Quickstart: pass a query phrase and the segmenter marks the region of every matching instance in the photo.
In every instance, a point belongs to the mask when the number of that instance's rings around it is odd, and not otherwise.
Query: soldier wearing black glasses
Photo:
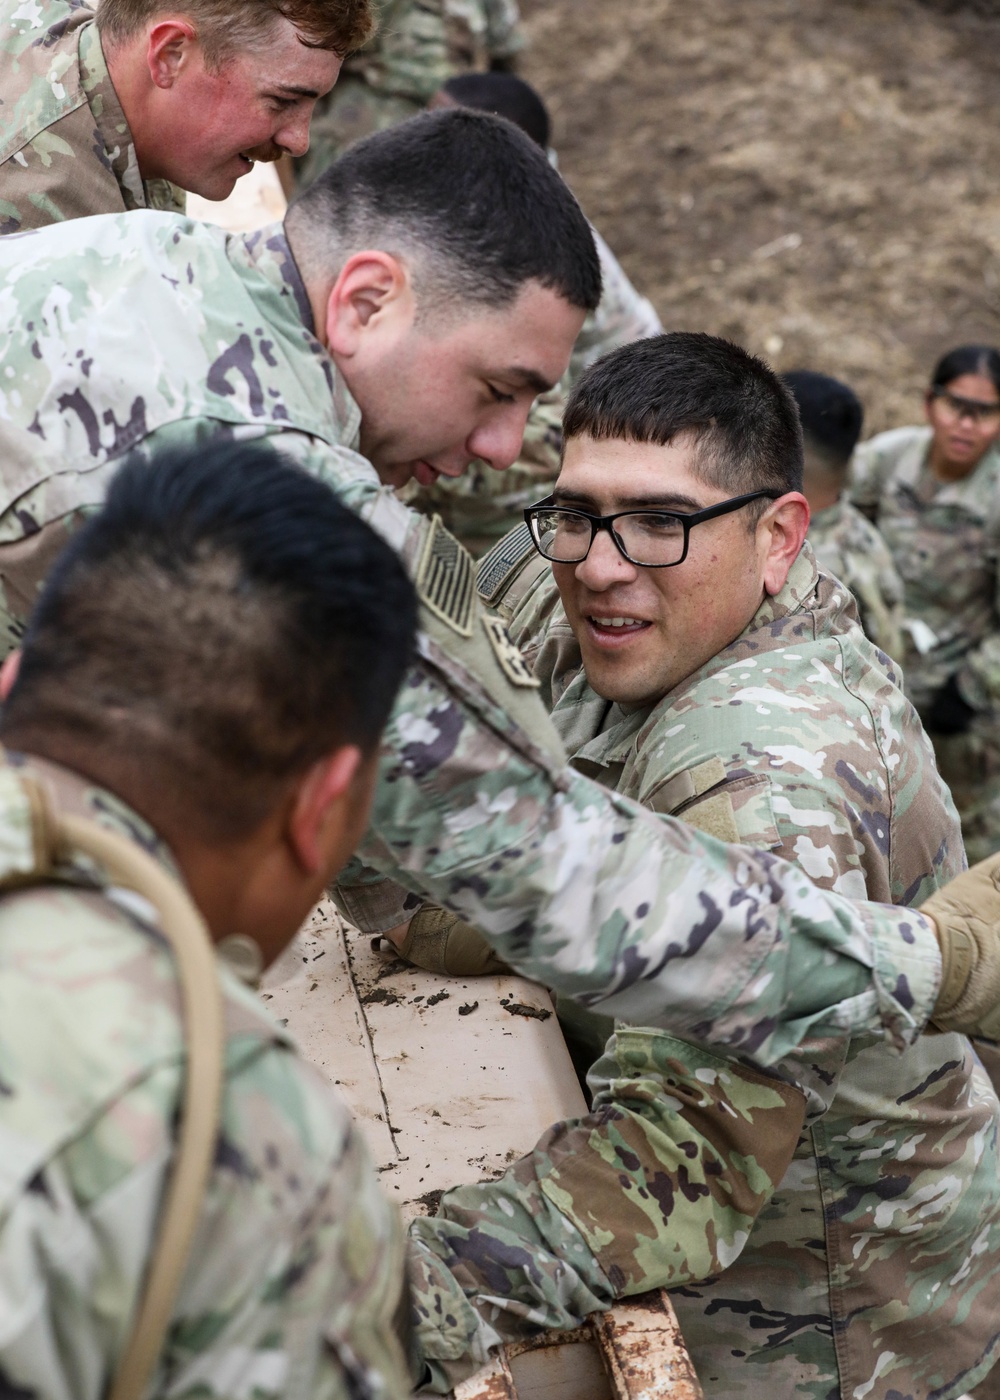
[[[913,904],[964,864],[958,819],[919,721],[886,658],[864,637],[849,589],[818,570],[808,543],[798,412],[787,390],[767,367],[735,346],[707,336],[669,335],[616,350],[584,375],[566,407],[564,460],[554,490],[480,565],[480,589],[507,619],[575,767],[652,810],[796,862],[819,884],[858,897]],[[860,1395],[877,1376],[880,1394],[955,1396],[989,1367],[1000,1291],[1000,1163],[976,1158],[1000,1118],[990,1083],[960,1036],[928,1037],[904,1055],[824,1041],[784,1055],[763,1087],[743,1054],[707,1057],[694,1036],[600,1020],[561,1002],[560,1021],[589,1072],[594,1112],[580,1123],[559,1124],[502,1180],[444,1195],[441,1218],[415,1226],[465,1262],[476,1240],[502,1234],[517,1267],[489,1272],[488,1303],[536,1308],[545,1300],[590,1300],[667,1285],[705,1392],[727,1399],[749,1393],[791,1395],[807,1375],[809,1394]],[[835,975],[831,966],[812,973],[817,995]],[[971,1263],[976,1281],[953,1266],[957,1256]]]

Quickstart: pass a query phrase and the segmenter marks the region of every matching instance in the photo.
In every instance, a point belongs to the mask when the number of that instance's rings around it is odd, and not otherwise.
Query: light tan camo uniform
[[[309,300],[280,226],[235,236],[176,215],[141,211],[89,221],[82,247],[77,224],[62,224],[0,242],[0,316],[13,329],[0,346],[0,649],[7,651],[19,637],[35,583],[80,515],[99,504],[122,456],[222,437],[265,440],[316,474],[395,546],[415,578],[422,603],[419,653],[385,731],[370,828],[360,849],[376,877],[356,868],[337,888],[366,932],[380,933],[423,897],[445,904],[488,933],[503,958],[533,977],[614,1013],[688,1032],[696,1022],[707,1044],[754,1041],[754,1060],[764,1066],[810,1036],[858,1029],[903,1047],[920,1034],[936,1004],[943,970],[930,920],[915,912],[855,903],[816,888],[794,867],[765,853],[723,846],[680,822],[661,819],[568,768],[560,742],[502,628],[479,608],[471,559],[449,535],[402,506],[357,450],[361,411],[313,331]],[[823,979],[834,1000],[817,1000],[816,968],[836,969]]]

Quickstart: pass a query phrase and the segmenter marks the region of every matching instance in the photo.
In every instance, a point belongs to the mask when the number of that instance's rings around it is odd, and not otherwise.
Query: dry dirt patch
[[[911,420],[932,359],[953,344],[978,338],[1000,343],[1000,4],[991,0],[674,0],[521,0],[532,47],[524,69],[545,95],[555,120],[561,167],[592,218],[670,328],[702,329],[731,336],[785,368],[804,365],[844,375],[866,399],[869,431]]]

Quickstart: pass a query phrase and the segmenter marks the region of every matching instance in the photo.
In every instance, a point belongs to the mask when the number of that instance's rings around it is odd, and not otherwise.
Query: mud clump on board
[[[1000,130],[995,108],[1000,84],[1000,0],[746,0],[736,9],[730,0],[635,0],[626,7],[601,0],[521,0],[531,47],[524,70],[550,104],[560,165],[586,212],[670,329],[704,330],[736,339],[780,368],[811,367],[843,376],[860,392],[867,409],[866,433],[920,419],[920,393],[936,356],[962,341],[1000,342]]]

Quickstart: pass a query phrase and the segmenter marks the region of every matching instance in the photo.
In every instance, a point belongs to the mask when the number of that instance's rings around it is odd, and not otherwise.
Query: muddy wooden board
[[[263,991],[271,1010],[287,1023],[305,1053],[340,1089],[363,1127],[387,1191],[409,1214],[424,1212],[444,1187],[500,1174],[508,1163],[529,1149],[550,1123],[587,1110],[546,991],[517,977],[445,978],[416,969],[371,948],[371,940],[346,928],[331,905],[321,906],[291,949],[265,979]]]

